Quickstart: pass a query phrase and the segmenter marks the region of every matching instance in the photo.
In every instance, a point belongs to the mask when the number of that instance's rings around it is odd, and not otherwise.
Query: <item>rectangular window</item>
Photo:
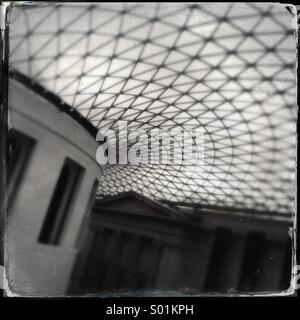
[[[8,134],[8,165],[7,169],[8,187],[8,198],[9,204],[12,200],[17,191],[17,188],[20,184],[22,180],[27,164],[29,163],[29,159],[35,144],[35,140],[14,129],[11,129]]]
[[[62,169],[47,212],[39,237],[39,242],[45,244],[58,245],[61,238],[62,232],[70,210],[71,205],[74,200],[74,196],[78,187],[79,182],[83,169],[82,167],[73,161],[67,158]]]

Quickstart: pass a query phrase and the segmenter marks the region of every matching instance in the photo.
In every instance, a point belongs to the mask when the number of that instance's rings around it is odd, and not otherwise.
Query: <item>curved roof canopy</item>
[[[295,83],[296,43],[292,26],[292,15],[284,6],[267,4],[178,4],[173,3],[157,4],[91,4],[73,4],[17,7],[11,12],[10,49],[11,68],[29,77],[56,95],[86,118],[97,128],[107,127],[114,128],[118,120],[127,120],[129,129],[150,129],[156,127],[166,129],[177,127],[205,128],[205,170],[191,170],[185,166],[159,165],[107,165],[98,190],[100,196],[132,190],[156,199],[201,206],[252,209],[287,214],[293,211],[296,131],[296,87]]]

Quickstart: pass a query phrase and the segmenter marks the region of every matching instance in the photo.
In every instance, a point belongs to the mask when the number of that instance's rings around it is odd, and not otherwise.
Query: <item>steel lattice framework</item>
[[[205,131],[205,170],[190,172],[189,168],[169,165],[107,165],[100,181],[99,196],[133,190],[155,199],[197,205],[251,209],[289,214],[294,209],[296,127],[297,110],[296,103],[296,40],[292,24],[292,15],[284,6],[252,4],[149,4],[79,4],[57,5],[52,4],[39,7],[21,6],[13,10],[10,19],[10,56],[11,68],[29,77],[56,95],[91,122],[96,128],[109,127],[114,128],[118,120],[128,120],[130,129],[173,128],[177,126],[203,127]]]

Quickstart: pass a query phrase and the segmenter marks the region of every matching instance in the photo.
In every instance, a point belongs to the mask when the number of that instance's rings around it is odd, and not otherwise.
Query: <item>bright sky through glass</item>
[[[108,127],[114,128],[118,120],[128,121],[131,129],[150,129],[155,127],[169,129],[177,127],[204,128],[205,136],[205,170],[195,170],[191,173],[188,167],[164,165],[118,166],[107,166],[100,182],[99,195],[106,195],[133,190],[155,199],[209,206],[246,208],[264,211],[274,211],[288,214],[294,209],[296,122],[296,42],[292,25],[292,15],[284,6],[267,4],[178,4],[173,3],[157,4],[104,4],[82,4],[27,6],[14,9],[11,15],[10,36],[10,50],[11,68],[24,74],[54,93],[84,116],[97,128]]]

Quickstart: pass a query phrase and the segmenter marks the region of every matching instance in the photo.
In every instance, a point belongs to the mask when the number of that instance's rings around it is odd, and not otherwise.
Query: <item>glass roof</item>
[[[154,4],[148,3],[131,4],[103,3],[99,4],[75,4],[32,6],[26,5],[14,8],[10,17],[10,58],[11,68],[29,77],[59,97],[86,118],[97,128],[108,127],[114,128],[118,120],[128,120],[130,129],[150,129],[156,127],[166,129],[188,126],[194,128],[203,127],[205,132],[205,170],[191,170],[184,166],[160,165],[107,165],[100,181],[99,196],[110,195],[132,190],[156,199],[199,206],[251,209],[289,214],[294,209],[296,125],[296,42],[292,25],[292,15],[284,6],[267,4],[191,4],[169,3]]]

